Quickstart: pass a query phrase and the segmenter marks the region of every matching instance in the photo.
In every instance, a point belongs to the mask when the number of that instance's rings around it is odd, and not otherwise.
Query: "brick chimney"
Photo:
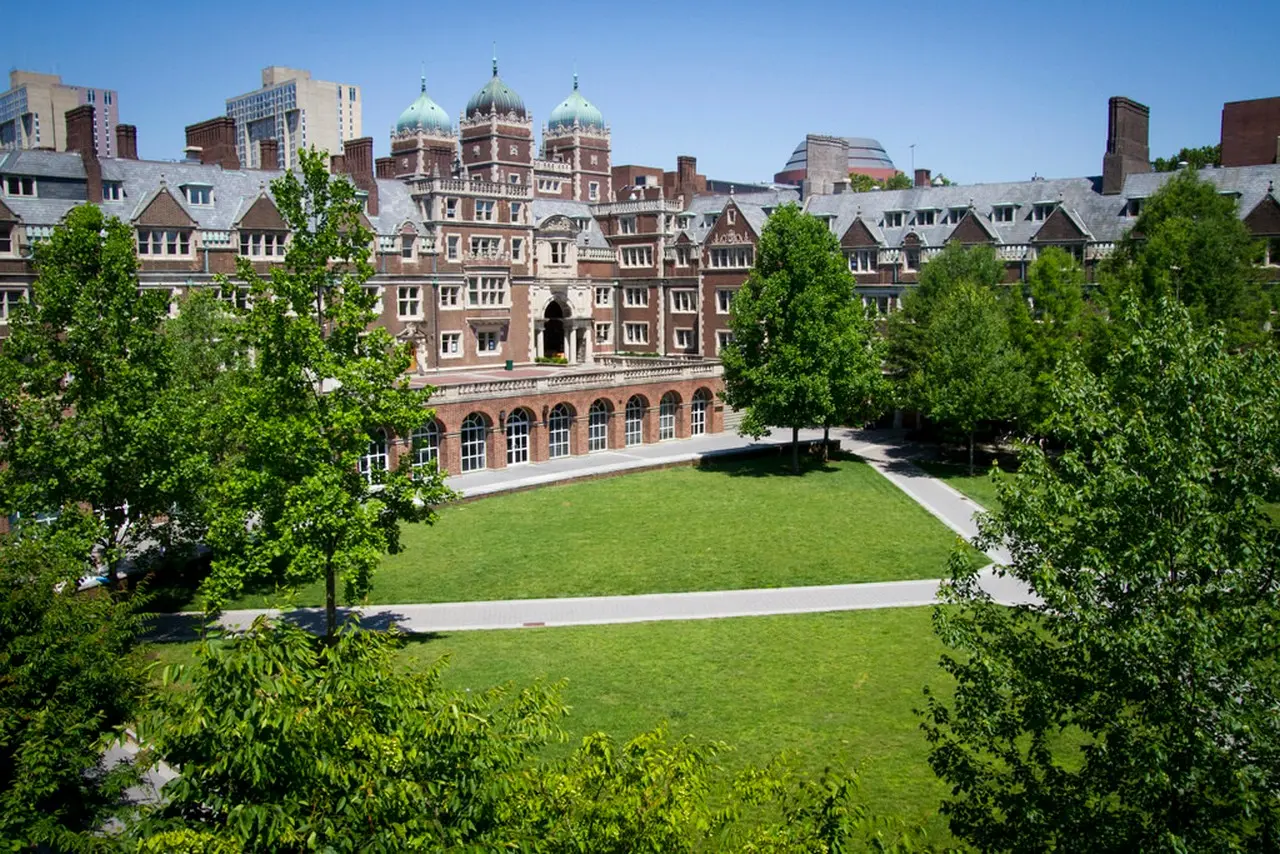
[[[131,124],[117,124],[116,129],[116,146],[117,158],[124,159],[137,160],[137,127]]]
[[[187,147],[193,154],[198,152],[200,162],[206,164],[218,164],[228,170],[239,170],[241,166],[236,145],[236,132],[234,119],[228,116],[222,116],[185,127]]]
[[[375,162],[375,173],[377,178],[382,179],[395,179],[396,175],[396,157],[387,157],[377,158]]]
[[[1103,162],[1103,194],[1119,194],[1128,175],[1150,172],[1149,137],[1149,108],[1127,98],[1117,96],[1109,99],[1108,132],[1106,151]]]
[[[917,168],[914,172],[914,187],[931,187],[931,170],[923,168]]]
[[[349,176],[356,187],[368,194],[367,211],[370,216],[376,216],[378,212],[378,189],[374,174],[373,137],[362,137],[344,142],[342,171]]]
[[[66,151],[79,152],[86,173],[87,187],[87,200],[96,204],[103,200],[102,176],[101,167],[94,138],[95,116],[95,108],[91,105],[82,105],[65,112],[66,134]]]
[[[257,150],[257,168],[261,169],[274,170],[279,168],[279,141],[273,138],[260,139],[255,143]]]

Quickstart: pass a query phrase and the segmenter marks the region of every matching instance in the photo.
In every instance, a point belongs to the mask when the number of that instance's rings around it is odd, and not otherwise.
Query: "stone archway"
[[[565,334],[566,328],[564,320],[566,316],[565,308],[556,300],[552,300],[547,306],[544,312],[544,322],[542,340],[542,356],[565,355]]]

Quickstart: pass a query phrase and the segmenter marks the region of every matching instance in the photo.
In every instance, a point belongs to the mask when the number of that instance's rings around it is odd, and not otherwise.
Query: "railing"
[[[572,171],[571,164],[559,161],[555,161],[535,159],[533,164],[535,172],[552,172],[570,175]]]
[[[626,383],[667,381],[721,377],[723,369],[719,362],[703,360],[692,364],[661,364],[640,368],[616,368],[600,370],[585,370],[575,373],[562,372],[543,377],[477,382],[438,386],[431,398],[433,404],[496,398],[525,394],[537,394],[611,387]]]
[[[509,265],[511,261],[509,253],[505,252],[472,252],[468,251],[461,254],[463,263],[474,263],[494,266],[503,265]]]
[[[471,179],[433,177],[421,179],[412,182],[412,192],[416,194],[435,193],[459,193],[520,199],[532,199],[532,188],[521,184],[507,184]]]
[[[591,247],[578,247],[578,261],[606,261],[611,262],[616,260],[615,250],[609,248]]]
[[[651,199],[649,200],[641,200],[607,203],[596,206],[595,212],[597,216],[605,215],[650,212],[661,212],[680,213],[680,206],[673,201],[662,199]]]
[[[997,246],[997,254],[1000,259],[1006,261],[1012,261],[1031,260],[1032,254],[1032,249],[1029,245],[1021,244],[1011,244]]]

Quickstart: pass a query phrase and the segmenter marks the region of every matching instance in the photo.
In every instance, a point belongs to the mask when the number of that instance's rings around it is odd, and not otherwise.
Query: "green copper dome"
[[[422,82],[421,94],[401,115],[396,125],[396,132],[402,132],[419,130],[447,134],[452,134],[452,126],[447,113],[427,95],[425,88],[425,76]]]
[[[601,112],[584,98],[579,91],[576,72],[574,76],[573,90],[569,96],[551,112],[548,124],[549,129],[572,128],[575,123],[584,128],[591,128],[603,131],[605,126]]]
[[[520,96],[503,83],[498,74],[496,55],[493,61],[493,74],[489,82],[468,101],[465,112],[467,118],[496,112],[501,115],[514,113],[521,118],[527,118],[527,112]]]

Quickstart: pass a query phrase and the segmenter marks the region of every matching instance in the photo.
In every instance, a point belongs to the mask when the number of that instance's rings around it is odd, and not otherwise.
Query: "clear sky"
[[[310,69],[314,77],[362,86],[365,134],[374,137],[377,156],[387,154],[390,126],[417,95],[424,63],[429,94],[455,118],[490,75],[491,44],[496,38],[501,77],[524,98],[538,127],[570,90],[575,63],[584,95],[600,108],[611,127],[614,162],[674,168],[677,154],[692,154],[709,178],[769,181],[807,132],[879,138],[900,170],[923,165],[963,183],[1101,174],[1108,96],[1126,95],[1151,107],[1151,156],[1168,156],[1180,147],[1217,143],[1223,102],[1280,95],[1280,0],[1229,0],[1217,3],[1145,0],[982,2],[791,0],[787,2],[496,2],[225,1],[216,5],[129,0],[116,4],[73,1],[55,4],[17,3],[6,14],[8,66],[61,74],[66,83],[118,89],[122,122],[137,124],[141,157],[180,159],[185,125],[225,113],[225,98],[258,88],[262,67],[275,64]]]

